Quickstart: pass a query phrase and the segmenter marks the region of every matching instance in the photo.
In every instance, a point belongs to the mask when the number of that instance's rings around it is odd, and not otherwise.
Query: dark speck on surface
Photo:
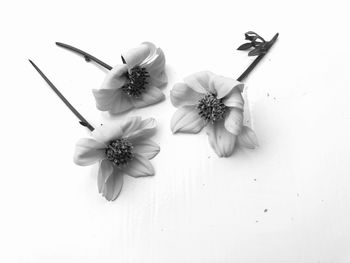
[[[267,209],[265,209],[264,212],[265,213],[269,210]]]
[[[270,95],[268,92],[267,94],[268,98]]]
[[[254,181],[257,181],[256,177],[255,179],[254,177]]]

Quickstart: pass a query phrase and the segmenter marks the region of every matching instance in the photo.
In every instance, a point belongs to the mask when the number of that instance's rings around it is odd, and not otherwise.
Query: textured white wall
[[[0,3],[1,45],[1,116],[2,158],[0,190],[0,262],[134,262],[151,263],[256,262],[272,263],[289,262],[349,262],[350,168],[348,159],[350,146],[350,93],[348,15],[347,1],[211,1],[95,1],[13,1]],[[154,139],[161,145],[161,153],[152,161],[157,173],[153,178],[126,179],[120,198],[109,204],[97,192],[95,169],[74,166],[72,158],[75,141],[87,134],[73,116],[49,89],[29,64],[27,58],[32,58],[81,112],[96,125],[111,117],[95,110],[91,89],[99,87],[105,74],[103,70],[75,55],[55,46],[54,41],[60,41],[77,46],[112,64],[120,63],[120,52],[145,40],[152,41],[163,48],[168,62],[169,85],[164,89],[167,99],[163,103],[127,114],[156,118],[160,127]],[[170,119],[175,109],[170,103],[169,92],[173,84],[187,75],[200,70],[208,70],[227,76],[238,77],[251,61],[244,52],[234,51],[243,41],[243,32],[253,30],[269,39],[278,31],[281,37],[274,47],[247,80],[252,119],[261,147],[254,151],[238,149],[230,159],[218,159],[209,146],[206,134],[173,136],[170,131]]]

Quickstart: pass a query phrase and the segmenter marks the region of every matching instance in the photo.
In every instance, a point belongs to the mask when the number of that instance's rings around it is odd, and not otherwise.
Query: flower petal
[[[120,122],[107,122],[101,126],[94,129],[91,134],[98,141],[104,144],[104,145],[109,144],[109,142],[116,139],[121,137],[123,134]]]
[[[126,74],[128,70],[127,66],[125,65],[117,65],[111,70],[107,73],[103,83],[101,87],[101,89],[118,89],[122,87],[125,83],[127,79]]]
[[[164,86],[164,85],[168,83],[168,78],[164,70],[161,74],[155,75],[150,75],[149,80],[149,86],[154,86],[159,88]]]
[[[226,117],[225,116],[225,121],[224,125],[226,129],[227,130],[233,134],[238,136],[241,131],[243,124],[243,111],[239,109],[235,108],[231,108]]]
[[[178,109],[174,114],[171,121],[171,129],[173,133],[179,132],[188,133],[197,133],[202,130],[202,129],[206,124],[206,123],[203,118],[201,118],[199,114],[197,109],[193,106],[183,106]]]
[[[250,127],[246,126],[245,125],[242,129],[241,133],[238,136],[238,144],[242,146],[251,149],[253,149],[259,146],[258,143],[258,141],[255,133]]]
[[[131,130],[131,128],[127,131],[125,131],[123,136],[128,139],[132,141],[133,144],[137,139],[145,139],[153,135],[156,129],[156,122],[154,118],[147,118],[147,119],[140,121],[137,126],[135,124]]]
[[[232,155],[234,148],[236,139],[236,135],[233,134],[227,131],[224,126],[224,121],[221,120],[207,126],[207,131],[209,142],[211,146],[219,157],[228,157]]]
[[[81,138],[76,144],[74,156],[74,162],[78,165],[85,166],[90,165],[104,158],[105,158],[105,154],[104,150],[105,146],[101,143],[89,138]]]
[[[93,89],[92,91],[95,98],[96,104],[97,109],[101,111],[107,111],[111,108],[114,103],[115,99],[117,95],[118,90],[108,89]]]
[[[243,110],[244,108],[244,100],[242,96],[241,91],[237,89],[233,89],[228,93],[223,100],[223,102],[226,106],[230,107],[234,107]]]
[[[152,75],[156,76],[160,74],[164,71],[165,67],[165,56],[162,50],[163,49],[157,48],[154,53],[155,54],[150,55],[149,58],[140,65],[141,67],[145,67],[147,71],[150,75]]]
[[[150,176],[154,175],[155,172],[153,167],[149,160],[147,158],[137,154],[135,154],[134,158],[130,164],[124,169],[124,172],[129,175],[136,178],[137,177],[141,177]]]
[[[165,85],[168,81],[167,74],[166,76],[165,69],[165,56],[162,50],[163,49],[157,48],[155,51],[154,55],[144,62],[141,66],[146,68],[147,72],[149,73],[150,77],[148,81],[151,87],[152,86],[161,87]]]
[[[215,93],[215,89],[214,91],[209,84],[211,78],[214,74],[208,71],[200,71],[202,72],[195,73],[185,78],[184,77],[184,82],[191,88],[196,91],[200,93],[206,93],[210,92],[211,93]]]
[[[244,84],[231,78],[229,78],[217,75],[213,75],[210,79],[210,89],[216,91],[215,94],[217,94],[217,98],[220,99],[226,96],[231,90],[236,89],[242,89],[243,91]]]
[[[121,124],[121,128],[123,132],[123,136],[126,137],[131,133],[138,129],[139,129],[140,125],[141,125],[142,119],[140,116],[133,116],[128,118]]]
[[[151,42],[146,42],[148,41],[142,43],[142,44],[147,46],[149,50],[149,53],[147,57],[141,62],[140,66],[145,66],[145,65],[150,63],[156,59],[158,55],[157,51],[157,47]]]
[[[142,140],[136,141],[133,145],[133,151],[136,153],[146,157],[146,158],[151,159],[153,158],[159,153],[160,149],[159,145],[155,143],[155,142],[149,139],[145,139],[147,140]]]
[[[100,89],[101,90],[93,89],[93,94],[95,98],[97,110],[98,109],[101,111],[108,111],[112,114],[118,114],[126,111],[132,108],[133,106],[130,100],[129,96],[126,95],[122,90]]]
[[[113,104],[110,106],[113,106],[109,109],[109,113],[112,114],[119,114],[129,110],[134,107],[130,98],[130,97],[121,90],[118,90]]]
[[[129,69],[130,69],[138,65],[139,65],[150,56],[151,51],[153,51],[155,47],[152,43],[147,42],[140,44],[138,47],[134,48],[122,53],[122,55]]]
[[[159,102],[165,99],[165,96],[162,91],[157,88],[153,86],[149,86],[146,90],[141,96],[140,98],[131,98],[132,104],[133,102],[134,107],[139,108],[140,108],[154,104]]]
[[[102,193],[104,185],[105,185],[106,181],[113,173],[114,167],[113,165],[109,160],[105,159],[101,161],[100,164],[98,172],[97,180],[98,188],[99,193]]]
[[[193,105],[197,104],[199,100],[203,97],[203,94],[197,92],[190,88],[187,84],[183,83],[176,83],[173,88],[170,92],[170,97],[172,104],[176,107],[178,107],[188,105]]]
[[[107,178],[105,183],[102,189],[102,194],[108,201],[112,201],[116,199],[120,193],[123,185],[123,174],[122,170],[114,168],[113,173]]]

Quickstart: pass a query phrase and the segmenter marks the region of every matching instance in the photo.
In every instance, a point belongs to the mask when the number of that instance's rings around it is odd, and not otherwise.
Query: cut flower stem
[[[272,46],[273,46],[277,39],[279,35],[279,33],[276,33],[274,37],[268,42],[265,44],[267,44],[266,47],[265,52],[261,53],[250,65],[237,79],[237,81],[243,81],[250,73],[262,59],[267,53]]]
[[[91,131],[95,130],[94,129],[94,128],[70,103],[55,86],[46,76],[36,65],[33,61],[29,60],[29,61],[31,64],[37,71],[46,82],[57,95],[63,102],[73,113],[80,121],[79,123],[82,125],[86,127]]]
[[[107,69],[110,70],[112,69],[112,67],[106,63],[95,57],[86,52],[79,49],[70,45],[59,42],[56,42],[56,45],[69,50],[78,54],[82,55],[85,59],[87,62],[92,61],[93,61]]]

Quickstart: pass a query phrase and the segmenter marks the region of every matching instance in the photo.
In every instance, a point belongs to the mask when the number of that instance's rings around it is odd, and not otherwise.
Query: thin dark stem
[[[112,69],[112,67],[104,62],[93,56],[79,49],[69,45],[63,43],[57,42],[56,41],[56,45],[62,47],[79,54],[83,56],[87,62],[92,61],[96,62],[97,63],[107,69],[110,70]]]
[[[126,64],[126,61],[122,55],[121,57],[121,61],[122,59],[123,64]]]
[[[30,60],[29,61],[32,65],[51,88],[58,96],[64,103],[75,115],[80,121],[80,124],[86,127],[91,131],[95,130],[94,129],[94,127],[77,111],[69,102],[54,85],[46,76],[36,65],[35,63]]]
[[[262,59],[273,45],[276,41],[279,35],[279,33],[277,33],[268,43],[267,47],[265,52],[259,55],[251,64],[241,75],[237,80],[237,81],[241,81],[245,79],[249,74],[256,66]]]

